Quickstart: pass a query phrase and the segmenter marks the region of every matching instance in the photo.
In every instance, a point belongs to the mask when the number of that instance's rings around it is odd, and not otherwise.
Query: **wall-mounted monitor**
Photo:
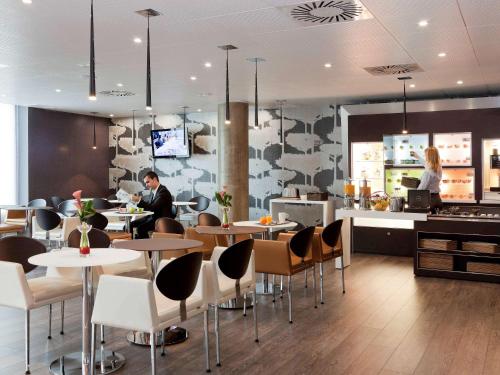
[[[152,130],[151,133],[152,154],[154,158],[184,158],[190,156],[190,149],[188,140],[185,141],[184,129],[182,127],[178,128],[162,129]]]

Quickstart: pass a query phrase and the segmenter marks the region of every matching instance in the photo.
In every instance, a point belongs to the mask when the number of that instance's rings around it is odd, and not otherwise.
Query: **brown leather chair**
[[[106,232],[98,229],[92,228],[88,233],[89,241],[91,248],[106,248],[110,247],[111,242],[109,237]],[[78,229],[74,229],[70,234],[68,238],[68,246],[74,248],[79,248],[80,245],[81,233]]]
[[[155,232],[164,233],[172,233],[179,234],[183,235],[185,231],[183,225],[179,222],[177,220],[165,217],[161,217],[156,220],[155,225]]]
[[[187,250],[171,250],[169,251],[162,251],[161,254],[160,258],[162,259],[166,259],[177,258],[187,254]],[[151,238],[163,238],[184,239],[184,234],[170,233],[156,232],[152,232],[151,234]]]
[[[291,296],[292,290],[292,276],[301,272],[309,268],[313,268],[314,307],[317,308],[316,293],[315,270],[315,263],[312,256],[312,244],[314,233],[314,227],[308,227],[292,235],[280,233],[277,241],[261,240],[254,240],[255,264],[256,272],[287,276],[288,280],[289,318],[289,322],[292,323],[292,300]],[[274,287],[273,289],[273,301],[274,299]]]
[[[202,251],[204,260],[210,260],[213,251],[216,246],[223,246],[218,244],[217,236],[201,234],[197,233],[193,227],[186,228],[185,237],[186,239],[197,240],[203,242],[203,246],[192,250]],[[225,240],[225,236],[220,236],[221,238]]]
[[[5,222],[0,224],[0,236],[6,234],[10,233],[14,233],[19,234],[25,230],[26,222],[26,211],[18,211],[8,210]]]
[[[220,219],[216,216],[212,214],[205,212],[203,212],[198,215],[198,225],[203,226],[219,226],[222,224],[221,223]]]

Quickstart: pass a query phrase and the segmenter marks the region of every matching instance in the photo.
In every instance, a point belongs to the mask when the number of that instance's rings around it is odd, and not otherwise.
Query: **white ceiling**
[[[161,113],[179,111],[180,106],[187,105],[193,110],[214,111],[218,103],[225,101],[224,72],[225,54],[217,46],[231,43],[240,49],[230,53],[231,100],[253,101],[253,65],[245,59],[252,57],[261,57],[267,60],[260,65],[259,88],[261,102],[266,105],[277,99],[286,99],[290,102],[316,98],[329,98],[340,103],[354,100],[392,98],[401,94],[402,86],[395,76],[371,76],[363,68],[369,66],[418,63],[425,71],[411,74],[416,87],[408,90],[409,97],[480,95],[497,94],[500,90],[500,0],[361,0],[373,18],[304,28],[290,17],[287,10],[281,7],[301,2],[293,0],[95,0],[96,59],[97,91],[117,89],[116,83],[124,83],[124,89],[134,92],[135,96],[124,98],[98,96],[98,102],[88,102],[88,67],[78,66],[89,62],[89,0],[33,0],[31,5],[23,4],[22,0],[0,0],[0,63],[9,66],[0,70],[0,102],[85,113],[96,111],[104,115],[129,116],[132,109],[143,109],[145,105],[145,41],[146,19],[133,12],[150,7],[161,12],[162,16],[151,19],[153,100],[154,112]],[[430,24],[423,29],[416,24],[424,18]],[[143,39],[143,44],[135,44],[132,40],[136,35]],[[214,66],[208,70],[203,64],[209,60]],[[436,56],[443,51],[448,54],[444,59]],[[329,69],[322,67],[327,61],[333,66]],[[457,85],[456,80],[464,80],[464,85]],[[189,80],[192,75],[198,76],[196,81]]]

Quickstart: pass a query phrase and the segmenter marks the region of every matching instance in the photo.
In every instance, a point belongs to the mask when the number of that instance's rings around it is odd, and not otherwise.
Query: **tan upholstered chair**
[[[9,210],[11,211],[7,211],[7,214],[5,222],[0,224],[0,236],[4,236],[2,235],[12,233],[18,234],[24,231],[26,226],[26,212],[22,211],[15,211]]]
[[[256,272],[287,276],[288,280],[289,318],[289,322],[292,323],[292,297],[291,299],[292,286],[291,281],[293,276],[309,268],[313,268],[314,306],[317,307],[316,298],[315,265],[312,256],[312,244],[314,232],[314,227],[308,227],[292,235],[280,234],[277,241],[259,240],[254,240],[255,264]],[[274,287],[273,289],[273,298],[274,296]]]

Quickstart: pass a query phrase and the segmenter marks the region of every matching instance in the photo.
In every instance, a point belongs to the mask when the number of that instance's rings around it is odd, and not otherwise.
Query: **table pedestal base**
[[[166,331],[165,338],[165,345],[173,345],[181,343],[187,340],[188,336],[187,330],[181,327],[171,327]],[[132,331],[127,334],[127,340],[131,343],[141,346],[150,346],[150,334],[145,332]],[[156,342],[157,342],[157,346],[161,346],[162,343],[161,334],[158,334]]]
[[[219,308],[224,309],[243,309],[244,301],[243,297],[241,297],[236,299],[232,299],[225,303],[219,305]],[[248,297],[246,299],[246,309],[251,308],[253,307],[252,298]]]
[[[51,374],[56,375],[82,375],[82,352],[73,352],[60,357],[51,363],[49,369]],[[109,374],[118,370],[124,366],[125,362],[125,357],[119,353],[106,350],[103,351],[96,349],[96,357],[95,374],[102,375]],[[102,357],[104,357],[104,362],[100,362]]]

